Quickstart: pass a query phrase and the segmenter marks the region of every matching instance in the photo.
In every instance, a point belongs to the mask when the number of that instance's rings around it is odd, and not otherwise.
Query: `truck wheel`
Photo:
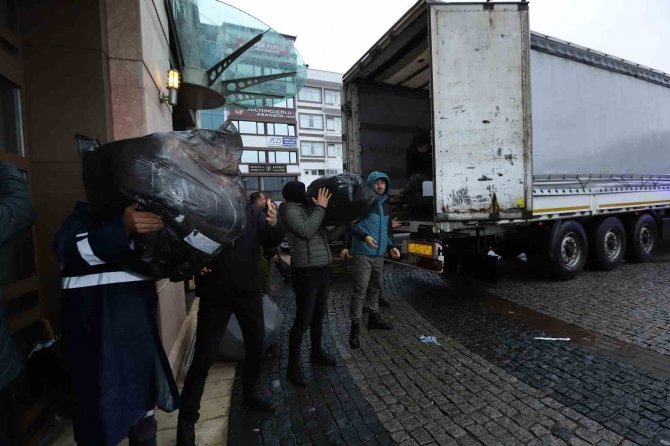
[[[567,280],[572,279],[582,272],[586,263],[588,252],[588,245],[586,233],[583,227],[578,221],[571,220],[557,222],[555,228],[552,232],[552,244],[550,254],[550,263],[552,274],[556,279],[563,280]]]
[[[597,224],[594,231],[590,234],[591,258],[593,262],[593,266],[598,269],[608,271],[615,269],[622,262],[626,249],[626,232],[624,227],[620,220],[616,217],[608,217]]]
[[[627,253],[627,258],[634,262],[650,262],[656,245],[658,234],[658,230],[656,222],[652,216],[648,214],[643,214],[634,219],[628,229],[628,238],[630,242]]]

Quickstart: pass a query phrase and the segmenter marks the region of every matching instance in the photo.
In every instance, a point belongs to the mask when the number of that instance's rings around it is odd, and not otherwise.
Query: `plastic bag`
[[[242,150],[242,141],[238,131],[231,123],[227,123],[219,130],[196,129],[187,131],[160,133],[103,144],[89,138],[77,136],[82,158],[84,183],[92,209],[97,218],[104,220],[120,217],[127,206],[133,202],[139,202],[140,209],[161,215],[165,224],[164,230],[134,237],[135,251],[141,255],[141,265],[128,265],[129,268],[156,278],[167,277],[178,281],[183,276],[198,271],[220,252],[222,246],[233,241],[243,234],[246,226],[245,193],[238,168]]]
[[[245,359],[244,339],[236,315],[233,314],[230,318],[219,348],[219,359],[226,360],[235,360],[240,361]],[[269,296],[264,294],[262,298],[263,302],[264,333],[263,348],[265,352],[279,337],[284,319],[283,314],[276,304]]]
[[[365,182],[360,176],[349,172],[345,172],[337,175],[322,177],[315,180],[308,186],[306,194],[308,198],[316,198],[320,188],[325,187],[331,192],[332,196],[328,204],[324,221],[326,226],[345,224],[353,222],[367,215],[373,209],[376,199],[376,194]]]

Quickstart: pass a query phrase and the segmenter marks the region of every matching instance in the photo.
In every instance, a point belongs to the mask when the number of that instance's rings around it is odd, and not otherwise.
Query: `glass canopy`
[[[252,16],[236,8],[217,0],[171,0],[172,18],[176,33],[177,45],[184,61],[182,90],[180,94],[180,102],[192,109],[203,109],[220,107],[235,108],[255,107],[260,104],[271,105],[286,98],[295,96],[304,83],[307,68],[292,42],[292,38],[283,36]]]

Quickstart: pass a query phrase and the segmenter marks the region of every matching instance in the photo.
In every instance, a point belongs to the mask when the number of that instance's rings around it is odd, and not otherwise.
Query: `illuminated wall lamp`
[[[175,69],[170,69],[167,73],[167,85],[168,93],[161,92],[159,97],[161,103],[167,103],[171,105],[177,105],[177,94],[180,84],[180,72]]]

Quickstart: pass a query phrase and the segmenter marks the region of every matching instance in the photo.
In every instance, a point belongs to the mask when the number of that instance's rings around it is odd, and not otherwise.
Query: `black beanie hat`
[[[305,184],[299,181],[290,181],[285,184],[282,190],[282,194],[284,198],[287,202],[302,203],[306,202],[306,189]]]

